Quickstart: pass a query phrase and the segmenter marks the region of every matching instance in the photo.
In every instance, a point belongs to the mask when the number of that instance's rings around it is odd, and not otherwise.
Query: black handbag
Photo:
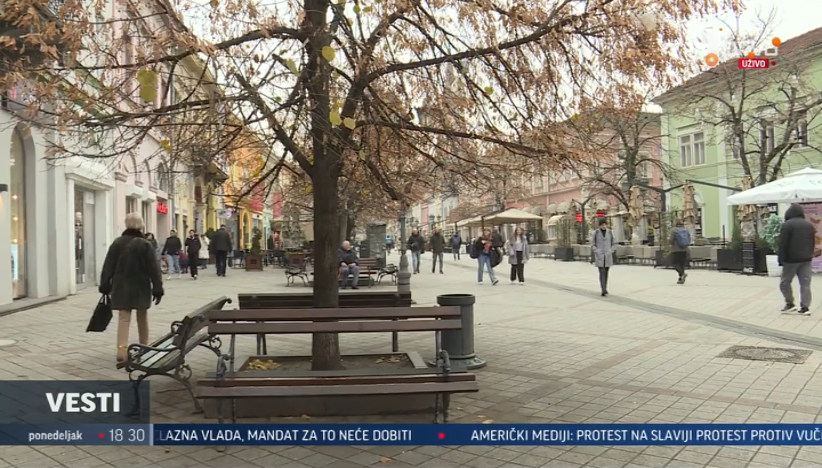
[[[95,309],[87,328],[86,332],[104,332],[108,326],[112,319],[113,315],[110,303],[110,297],[103,294]]]
[[[494,268],[499,265],[502,261],[502,256],[499,248],[492,248],[490,253],[491,255],[491,267]]]

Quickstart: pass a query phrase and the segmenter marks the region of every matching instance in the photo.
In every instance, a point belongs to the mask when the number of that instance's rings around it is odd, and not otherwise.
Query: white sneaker
[[[510,284],[513,285],[515,284],[515,281],[514,280],[510,280]]]
[[[477,284],[478,285],[483,285],[483,282],[482,281],[478,281]]]
[[[172,275],[169,274],[167,278],[167,280],[171,280],[172,279]]]
[[[525,286],[525,283],[524,282],[520,282],[519,285],[521,286]]]

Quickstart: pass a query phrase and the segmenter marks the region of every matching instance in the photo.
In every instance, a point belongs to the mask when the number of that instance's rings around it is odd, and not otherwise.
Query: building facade
[[[782,176],[806,167],[822,165],[822,155],[818,143],[822,138],[819,94],[822,89],[822,28],[786,41],[779,47],[779,65],[760,75],[740,72],[735,59],[703,73],[655,99],[664,110],[661,129],[663,154],[676,177],[666,183],[669,188],[690,180],[695,192],[696,236],[712,239],[730,239],[735,221],[732,207],[728,205],[727,198],[743,186],[744,169],[732,123],[744,124],[745,157],[751,167],[750,176],[755,180],[759,177],[761,161],[766,170],[765,179]],[[682,190],[670,190],[667,203],[671,210],[682,209]],[[732,108],[740,117],[732,117]]]

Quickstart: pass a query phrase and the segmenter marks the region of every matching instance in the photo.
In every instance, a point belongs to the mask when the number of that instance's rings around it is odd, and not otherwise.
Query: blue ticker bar
[[[453,445],[524,446],[615,446],[624,445],[647,446],[691,446],[696,445],[735,446],[783,445],[788,446],[822,445],[822,425],[808,424],[517,424],[437,424],[391,425],[386,424],[362,425],[340,424],[150,424],[116,425],[88,424],[64,425],[0,424],[0,445],[157,445],[232,446],[237,445],[270,446],[366,445],[425,446]]]

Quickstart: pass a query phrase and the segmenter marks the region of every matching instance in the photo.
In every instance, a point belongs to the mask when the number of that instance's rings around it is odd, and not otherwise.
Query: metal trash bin
[[[459,330],[442,330],[442,348],[448,352],[451,363],[454,367],[463,367],[469,370],[481,368],[487,365],[485,360],[476,355],[474,347],[474,313],[473,309],[476,298],[471,294],[446,294],[437,296],[437,304],[441,306],[459,306],[461,310],[460,315],[463,327]]]

